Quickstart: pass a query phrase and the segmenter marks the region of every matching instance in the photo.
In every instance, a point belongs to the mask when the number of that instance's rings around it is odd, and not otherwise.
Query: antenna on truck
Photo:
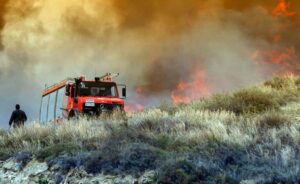
[[[112,81],[112,79],[117,77],[121,74],[117,73],[107,73],[99,78],[101,79],[99,80],[104,81]]]

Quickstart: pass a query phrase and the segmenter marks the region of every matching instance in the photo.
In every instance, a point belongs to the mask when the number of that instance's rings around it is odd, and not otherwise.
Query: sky
[[[232,90],[256,83],[275,75],[299,74],[300,27],[299,20],[300,2],[296,0],[257,0],[247,1],[225,0],[209,0],[205,1],[193,0],[143,0],[75,0],[0,0],[0,128],[7,128],[10,115],[16,103],[20,104],[22,109],[26,111],[30,120],[37,120],[40,106],[41,94],[46,84],[50,85],[69,77],[77,77],[83,74],[90,78],[109,72],[121,73],[118,82],[127,84],[129,92],[126,102],[128,110],[138,110],[157,105],[163,101],[167,101],[172,104],[187,103],[195,99],[206,97],[214,93]]]

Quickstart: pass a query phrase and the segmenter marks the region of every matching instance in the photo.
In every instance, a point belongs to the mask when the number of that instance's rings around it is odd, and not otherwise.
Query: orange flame
[[[297,56],[296,51],[294,47],[290,47],[286,48],[273,50],[258,50],[253,53],[252,58],[258,66],[259,68],[261,64],[265,65],[266,64],[271,65],[278,68],[272,73],[274,74],[285,74],[296,73],[300,71],[300,66],[297,62]]]
[[[127,112],[136,112],[144,110],[145,107],[142,102],[143,101],[145,100],[143,94],[145,90],[143,86],[137,86],[135,89],[134,94],[135,94],[133,98],[130,100],[126,101],[126,104],[124,110]]]
[[[124,109],[126,112],[136,112],[144,110],[144,106],[142,104],[134,103],[130,103],[129,101],[129,105],[126,105]]]
[[[285,1],[286,0],[280,0],[279,2],[273,11],[273,13],[272,11],[273,16],[280,16],[289,17],[293,17],[297,14],[295,12],[291,12],[289,9],[290,5],[290,3]]]
[[[291,64],[289,63],[296,61],[294,60],[295,56],[295,48],[293,47],[289,47],[291,48],[287,48],[281,51],[272,51],[269,56],[270,60],[271,63],[278,64]]]
[[[187,103],[188,103],[195,99],[207,96],[209,93],[209,89],[205,79],[206,74],[204,70],[195,70],[192,75],[192,80],[187,82],[182,80],[181,79],[177,85],[176,89],[171,92],[171,97],[173,101],[174,104]]]

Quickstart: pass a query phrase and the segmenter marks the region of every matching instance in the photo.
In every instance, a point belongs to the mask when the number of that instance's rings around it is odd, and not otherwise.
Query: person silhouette
[[[15,129],[16,128],[24,126],[24,122],[27,121],[27,117],[25,113],[25,112],[20,109],[20,105],[18,104],[16,104],[15,109],[17,109],[13,111],[10,119],[9,124],[10,128],[12,125]]]

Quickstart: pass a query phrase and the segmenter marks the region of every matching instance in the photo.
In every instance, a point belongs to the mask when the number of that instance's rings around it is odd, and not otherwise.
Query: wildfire
[[[294,47],[288,47],[290,48],[286,48],[274,50],[265,50],[267,51],[258,50],[252,55],[252,59],[259,65],[257,66],[264,65],[271,65],[277,68],[279,68],[273,73],[276,74],[285,74],[299,72],[300,70],[300,66],[297,62],[297,55]]]
[[[299,73],[300,69],[299,59],[297,53],[297,47],[290,43],[283,45],[286,41],[287,36],[284,31],[291,29],[295,29],[295,23],[294,19],[289,20],[291,21],[286,21],[278,27],[276,34],[271,36],[272,40],[270,40],[274,48],[259,48],[252,54],[252,58],[256,65],[258,70],[269,68],[268,74],[274,74],[276,75],[281,74],[285,75],[288,74]],[[296,13],[290,10],[291,3],[284,0],[279,0],[277,6],[273,9],[272,14],[275,17],[283,17],[288,18],[296,16]]]
[[[144,107],[142,104],[136,103],[132,101],[128,101],[125,103],[129,104],[125,106],[125,111],[128,112],[134,112],[141,111],[145,108]]]
[[[269,53],[268,53],[267,57],[271,59],[270,60],[269,62],[276,64],[281,64],[289,66],[291,63],[295,61],[296,54],[295,53],[295,49],[294,47],[290,47],[290,48],[283,49],[282,51],[273,51]]]
[[[297,14],[296,13],[289,10],[290,4],[291,3],[284,1],[286,0],[280,0],[279,2],[273,11],[273,13],[272,11],[273,16],[280,16],[289,17],[293,17]]]
[[[125,111],[130,112],[136,112],[141,111],[146,107],[143,105],[143,101],[145,101],[145,98],[143,94],[145,91],[144,87],[142,86],[137,86],[134,91],[134,95],[131,100],[126,101]]]
[[[195,70],[192,75],[191,80],[192,81],[188,81],[180,80],[176,88],[171,93],[171,97],[173,101],[174,104],[187,103],[188,103],[195,99],[207,96],[209,93],[209,89],[205,79],[206,74],[205,71],[200,69],[201,70]]]

